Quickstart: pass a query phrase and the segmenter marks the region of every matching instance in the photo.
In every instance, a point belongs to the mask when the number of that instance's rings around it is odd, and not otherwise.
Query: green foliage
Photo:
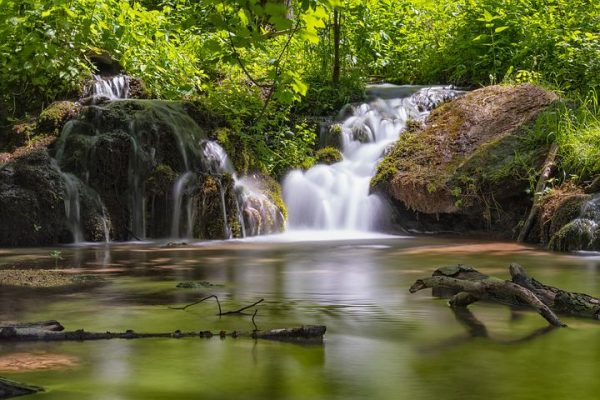
[[[226,137],[233,149],[240,149],[237,163],[246,168],[281,174],[288,168],[307,166],[313,164],[314,128],[303,121],[306,116],[334,115],[344,103],[362,100],[365,82],[381,80],[403,83],[478,85],[502,81],[518,83],[528,82],[549,85],[569,93],[587,93],[600,85],[600,2],[556,0],[540,2],[517,0],[451,0],[440,2],[429,0],[194,0],[0,0],[0,125],[12,117],[38,113],[49,103],[60,98],[73,98],[95,70],[89,55],[102,49],[116,59],[128,74],[142,77],[152,97],[172,99],[187,98],[204,100],[217,112],[228,117],[232,128]],[[593,163],[596,122],[578,112],[561,122],[565,149],[565,168],[572,168],[579,176],[589,175],[598,169]],[[336,47],[339,51],[340,80],[333,82]],[[340,16],[339,39],[334,34],[333,9]],[[585,166],[573,156],[577,151],[587,155]],[[578,138],[565,132],[582,130]]]
[[[54,259],[55,264],[55,268],[59,267],[58,266],[58,261],[60,260],[64,260],[64,258],[62,256],[62,252],[59,250],[52,250],[49,254],[52,259]]]
[[[234,79],[232,73],[228,79],[221,81],[219,85],[209,89],[205,100],[208,107],[221,115],[227,116],[231,129],[218,133],[218,139],[232,156],[235,164],[239,171],[256,170],[279,176],[292,168],[307,168],[315,162],[311,152],[316,140],[316,128],[297,118],[292,119],[290,111],[291,105],[277,102],[266,104],[261,100],[262,93],[260,89],[244,80],[243,74]]]

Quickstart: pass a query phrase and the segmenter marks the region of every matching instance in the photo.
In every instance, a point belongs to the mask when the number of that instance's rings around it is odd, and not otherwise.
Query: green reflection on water
[[[100,342],[2,345],[0,358],[17,353],[69,355],[79,362],[70,368],[0,373],[4,376],[47,388],[47,392],[31,398],[56,399],[409,399],[597,399],[598,384],[594,378],[599,366],[600,326],[594,322],[565,318],[569,328],[556,330],[526,341],[509,344],[545,326],[545,322],[532,312],[513,314],[503,306],[480,304],[472,306],[473,316],[485,325],[489,337],[472,338],[442,300],[432,299],[429,293],[407,294],[407,289],[416,278],[430,273],[434,267],[457,263],[472,264],[485,273],[508,277],[507,264],[519,261],[539,280],[576,291],[600,294],[599,262],[595,259],[562,256],[503,244],[486,244],[474,247],[456,240],[426,239],[304,244],[229,243],[172,250],[147,245],[62,249],[68,267],[105,276],[105,284],[85,289],[47,290],[4,288],[0,294],[0,319],[37,320],[56,318],[68,328],[96,331],[133,329],[139,331],[206,330],[252,330],[250,316],[218,317],[215,304],[207,302],[182,311],[168,309],[168,305],[185,304],[207,294],[217,293],[225,310],[235,309],[264,297],[256,320],[261,329],[320,323],[329,326],[324,345],[308,346],[246,339],[118,340]],[[4,251],[0,265],[24,261],[40,267],[47,266],[46,249]],[[182,280],[209,281],[219,286],[197,289],[176,289],[175,284]]]

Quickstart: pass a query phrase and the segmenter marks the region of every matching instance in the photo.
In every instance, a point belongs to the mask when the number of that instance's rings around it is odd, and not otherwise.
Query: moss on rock
[[[51,159],[43,148],[12,161],[0,169],[0,234],[0,246],[44,245],[60,242],[68,233],[64,224],[63,186],[60,174],[52,164]]]
[[[342,161],[343,159],[342,153],[338,149],[331,147],[326,147],[317,151],[315,155],[317,163],[321,163],[323,164],[330,165]]]
[[[81,112],[82,108],[78,103],[69,101],[58,101],[53,103],[40,114],[37,122],[36,131],[40,134],[58,136],[67,121],[76,117]]]

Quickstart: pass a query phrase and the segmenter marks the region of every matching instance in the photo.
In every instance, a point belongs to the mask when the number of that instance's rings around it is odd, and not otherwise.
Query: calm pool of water
[[[102,284],[80,288],[62,289],[0,288],[0,320],[59,320],[68,329],[96,331],[248,330],[253,329],[250,316],[217,317],[215,304],[206,302],[180,312],[167,306],[186,304],[208,294],[217,294],[228,311],[264,298],[255,320],[261,330],[317,323],[329,327],[323,345],[304,345],[237,338],[120,340],[74,343],[27,343],[0,345],[0,376],[44,387],[46,392],[29,398],[43,400],[92,399],[96,400],[167,399],[597,399],[600,395],[600,322],[563,318],[570,327],[536,335],[547,323],[533,312],[512,313],[503,305],[477,304],[470,307],[475,317],[486,326],[488,336],[474,338],[443,301],[432,298],[429,290],[410,295],[407,288],[419,277],[428,276],[436,267],[461,263],[473,265],[482,272],[508,278],[507,264],[517,261],[542,282],[577,291],[600,295],[600,258],[560,255],[510,243],[471,242],[454,239],[377,237],[313,242],[275,241],[237,241],[194,244],[176,248],[163,248],[157,243],[62,248],[58,267],[72,273],[89,273],[105,277]],[[54,268],[49,249],[0,249],[0,268]],[[178,281],[209,281],[213,286],[197,289],[175,288]]]

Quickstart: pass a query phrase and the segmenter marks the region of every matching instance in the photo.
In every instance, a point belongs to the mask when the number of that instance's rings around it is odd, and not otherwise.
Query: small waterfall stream
[[[173,213],[171,227],[171,237],[175,238],[179,238],[181,235],[180,229],[181,215],[184,193],[185,188],[194,176],[191,171],[187,171],[177,179],[173,187]],[[186,227],[191,227],[191,213],[186,211]]]
[[[100,99],[101,98],[110,100],[125,99],[129,97],[129,77],[125,75],[118,75],[111,77],[104,78],[104,77],[98,75],[94,75],[94,80],[90,86],[88,95],[94,98]]]
[[[351,114],[341,122],[341,136],[343,160],[331,165],[317,165],[305,171],[296,170],[289,173],[283,183],[283,196],[289,212],[288,226],[290,230],[325,230],[374,231],[381,227],[387,218],[386,207],[379,197],[369,192],[370,181],[384,153],[399,137],[411,120],[424,120],[430,111],[437,105],[456,96],[461,92],[441,87],[401,87],[388,85],[378,87],[380,96],[402,96],[398,98],[377,98],[371,102],[347,107],[342,111]]]

